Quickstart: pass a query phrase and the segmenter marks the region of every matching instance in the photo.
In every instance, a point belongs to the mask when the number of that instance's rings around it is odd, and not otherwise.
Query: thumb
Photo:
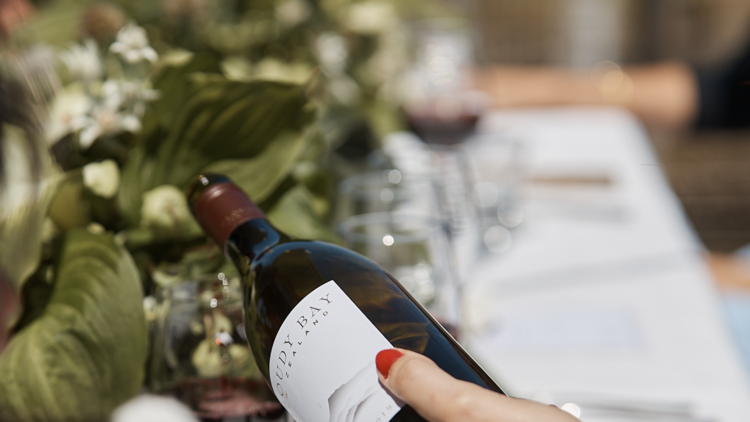
[[[571,415],[557,408],[529,401],[510,398],[472,383],[457,380],[441,369],[430,359],[420,354],[402,349],[388,349],[378,353],[376,360],[380,381],[392,394],[409,405],[424,418],[431,422],[572,422],[579,421]]]

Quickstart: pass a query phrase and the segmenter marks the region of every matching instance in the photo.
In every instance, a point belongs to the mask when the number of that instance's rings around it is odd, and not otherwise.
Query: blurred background
[[[700,66],[716,66],[730,60],[745,46],[748,33],[747,22],[750,4],[742,0],[605,0],[601,1],[565,0],[552,3],[537,0],[525,1],[504,0],[494,1],[461,2],[473,12],[482,33],[485,59],[489,62],[591,66],[604,59],[627,63],[673,58],[682,59]]]
[[[552,2],[541,0],[476,0],[452,2],[468,11],[476,22],[481,41],[480,60],[486,64],[512,64],[590,67],[601,61],[609,60],[622,64],[633,64],[671,59],[682,60],[700,69],[718,69],[736,59],[750,43],[750,0],[564,0]],[[750,164],[750,145],[747,141],[750,132],[743,130],[719,131],[667,131],[650,126],[650,134],[671,183],[699,235],[710,251],[730,252],[750,242]]]

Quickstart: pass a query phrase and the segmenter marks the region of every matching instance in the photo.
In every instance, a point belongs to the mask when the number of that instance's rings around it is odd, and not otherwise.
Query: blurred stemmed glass
[[[456,18],[418,20],[410,26],[416,59],[407,77],[409,89],[406,93],[404,111],[411,130],[418,135],[428,144],[454,144],[460,142],[473,132],[479,118],[487,107],[489,100],[485,94],[469,89],[468,70],[475,62],[476,32],[468,20]]]
[[[522,209],[520,189],[524,171],[523,154],[523,143],[511,134],[491,133],[472,137],[465,146],[471,162],[475,182],[472,192],[480,219],[481,233],[481,243],[485,251],[500,253],[507,251],[511,244],[511,231],[519,226],[525,217]]]
[[[248,420],[252,417],[266,416],[270,419],[277,419],[285,413],[263,381],[245,338],[243,317],[241,284],[238,277],[217,273],[200,275],[158,288],[154,312],[157,316],[152,345],[152,355],[150,365],[150,388],[154,393],[171,395],[187,405],[203,421],[233,420],[238,417]]]
[[[389,137],[384,148],[385,152],[404,175],[421,177],[430,180],[434,190],[435,206],[448,237],[453,253],[455,265],[459,274],[464,274],[477,257],[480,238],[479,214],[472,193],[475,185],[473,165],[467,152],[462,145],[427,145],[415,136],[404,133]]]
[[[342,221],[349,217],[364,214],[378,212],[399,212],[403,214],[416,215],[441,220],[441,213],[436,195],[434,183],[427,175],[419,174],[405,174],[398,170],[392,169],[362,174],[345,179],[339,186],[336,210],[336,221]]]
[[[469,157],[464,148],[459,145],[431,145],[429,149],[429,156],[432,164],[431,177],[435,184],[440,207],[447,222],[449,234],[457,268],[460,274],[464,274],[478,256],[477,247],[479,243],[480,228],[479,211],[472,195],[474,184],[474,174]]]
[[[456,279],[450,260],[450,251],[445,233],[438,221],[429,217],[397,212],[381,212],[352,216],[341,223],[338,230],[347,247],[368,257],[383,267],[392,275],[456,338],[460,324],[460,286]]]

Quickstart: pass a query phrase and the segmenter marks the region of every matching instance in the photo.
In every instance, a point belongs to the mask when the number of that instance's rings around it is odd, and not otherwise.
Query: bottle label
[[[333,280],[317,288],[298,303],[283,323],[273,343],[269,368],[270,380],[277,398],[298,422],[388,422],[402,407],[379,383],[375,362],[376,353],[394,347],[389,342]]]

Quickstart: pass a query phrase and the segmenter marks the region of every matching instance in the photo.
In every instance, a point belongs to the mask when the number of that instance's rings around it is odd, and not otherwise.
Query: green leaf
[[[183,186],[207,166],[215,161],[224,159],[251,158],[257,155],[283,131],[300,131],[313,120],[313,113],[305,108],[308,102],[303,86],[261,81],[247,83],[228,81],[222,79],[196,82],[203,85],[186,103],[172,133],[157,153],[155,173],[151,181],[152,187],[164,184]]]
[[[147,352],[147,331],[142,306],[142,294],[136,268],[129,254],[115,244],[111,236],[93,234],[83,230],[73,230],[67,234],[62,247],[53,294],[43,314],[14,336],[0,359],[0,419],[20,422],[33,421],[82,421],[107,420],[113,409],[138,393],[142,385],[144,364]]]
[[[15,283],[18,291],[22,290],[23,284],[38,266],[41,255],[41,251],[44,220],[50,200],[52,188],[37,201],[31,200],[15,209],[4,215],[0,208],[0,259],[0,265],[6,272],[11,281]]]
[[[50,157],[44,152],[41,157],[42,161],[40,181],[35,180],[31,175],[30,165],[31,159],[24,147],[32,143],[19,128],[3,124],[0,128],[6,138],[6,183],[7,189],[0,191],[0,265],[20,292],[26,279],[34,272],[40,262],[44,220],[57,188],[65,177],[53,171]]]
[[[326,227],[320,220],[316,218],[315,207],[315,196],[310,193],[304,185],[301,184],[288,191],[266,215],[275,227],[292,236],[298,238],[314,240],[321,240],[336,244],[342,244],[341,240]]]
[[[314,119],[314,111],[310,108],[303,86],[267,81],[239,82],[229,81],[220,76],[205,76],[192,78],[191,93],[183,103],[179,115],[164,141],[153,152],[147,150],[143,144],[133,150],[123,171],[123,180],[117,202],[131,225],[139,224],[142,193],[161,185],[168,184],[180,187],[184,186],[199,173],[215,162],[225,160],[244,160],[258,157],[268,146],[278,140],[285,140],[288,132],[304,132]],[[259,160],[255,163],[263,168],[251,171],[255,174],[267,171],[275,174],[267,178],[271,181],[283,179],[272,166],[276,165],[274,160]],[[223,163],[232,166],[239,171],[239,163]],[[288,148],[286,144],[279,149]]]
[[[138,227],[140,220],[140,211],[142,203],[142,195],[148,189],[144,189],[145,181],[149,179],[154,169],[154,160],[147,160],[146,148],[142,145],[133,148],[130,152],[128,160],[121,173],[121,185],[116,198],[118,206],[122,214],[131,227]]]
[[[167,130],[172,127],[179,114],[182,105],[189,95],[189,76],[196,73],[221,73],[220,58],[217,54],[206,52],[194,54],[183,66],[167,64],[162,67],[153,78],[154,89],[158,90],[161,99],[151,105],[153,112],[145,116],[144,128],[148,129],[153,121]]]
[[[226,160],[218,161],[208,166],[204,171],[224,174],[239,186],[257,203],[266,199],[283,181],[292,170],[304,149],[310,136],[315,136],[312,129],[304,133],[294,132],[283,132],[262,152],[254,158],[239,160]]]

